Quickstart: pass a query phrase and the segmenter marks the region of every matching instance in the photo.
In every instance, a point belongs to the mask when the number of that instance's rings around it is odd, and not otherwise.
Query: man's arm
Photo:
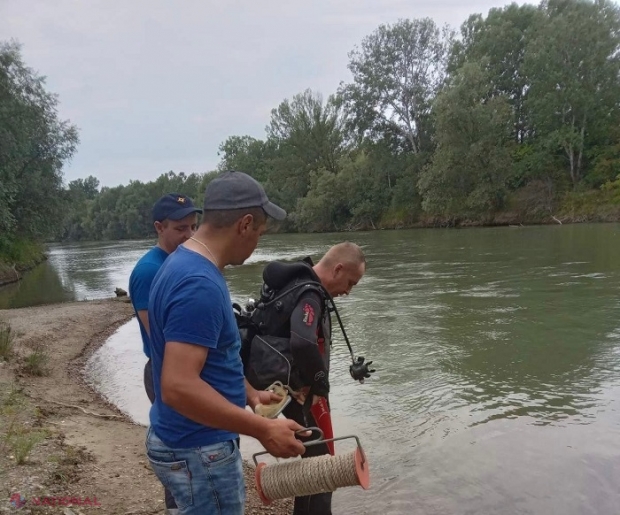
[[[148,316],[148,308],[150,288],[155,277],[159,269],[157,265],[150,263],[142,263],[132,271],[129,283],[129,293],[130,299],[136,313],[147,333],[150,335],[150,328]]]
[[[150,336],[150,329],[148,315],[148,310],[139,310],[141,311],[137,311],[137,315],[146,331],[149,336]]]
[[[167,342],[165,347],[161,381],[162,402],[193,421],[208,426],[248,435],[258,439],[271,454],[277,457],[293,457],[303,453],[305,448],[294,436],[294,432],[304,428],[293,421],[286,419],[269,420],[254,414],[231,403],[200,377],[200,373],[208,357],[209,348],[180,342]]]
[[[321,396],[327,396],[329,392],[329,384],[327,378],[327,369],[317,344],[317,334],[321,316],[321,298],[316,292],[308,291],[300,297],[291,315],[290,324],[291,335],[290,339],[291,349],[296,364],[305,383],[312,388],[312,393]]]

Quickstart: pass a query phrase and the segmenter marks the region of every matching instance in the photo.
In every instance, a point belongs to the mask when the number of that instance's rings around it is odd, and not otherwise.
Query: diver
[[[331,312],[335,312],[353,360],[349,370],[353,379],[363,382],[375,370],[370,368],[372,361],[366,362],[362,356],[355,357],[338,313],[333,302],[334,297],[348,294],[364,275],[366,268],[365,257],[360,247],[354,243],[344,242],[330,248],[315,266],[310,258],[294,263],[272,262],[265,267],[260,301],[247,304],[246,311],[235,305],[242,340],[242,356],[247,380],[255,389],[265,389],[277,381],[283,383],[297,401],[284,406],[282,414],[306,427],[318,426],[322,431],[326,440],[333,437],[328,398],[329,392],[329,365],[332,331]],[[293,515],[331,515],[331,492],[295,498]],[[303,458],[333,453],[333,442],[308,447]]]

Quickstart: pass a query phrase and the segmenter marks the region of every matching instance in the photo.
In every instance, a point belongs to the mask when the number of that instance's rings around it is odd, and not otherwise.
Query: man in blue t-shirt
[[[305,448],[295,437],[295,432],[304,428],[292,420],[263,418],[245,409],[279,400],[274,394],[253,389],[244,379],[240,350],[241,344],[228,289],[222,273],[226,265],[241,265],[253,252],[266,228],[267,215],[279,220],[285,219],[286,212],[269,201],[262,186],[247,174],[231,171],[220,175],[209,183],[205,192],[203,220],[196,233],[164,262],[153,283],[149,303],[150,332],[155,396],[146,443],[149,461],[158,478],[173,494],[181,514],[190,515],[217,513],[221,515],[243,515],[245,492],[242,464],[237,442],[240,433],[255,437],[275,457],[291,457],[303,454]]]
[[[136,264],[129,279],[129,294],[139,324],[143,345],[143,350],[148,359],[144,369],[144,386],[149,399],[153,404],[154,398],[153,382],[150,355],[148,308],[149,294],[152,282],[168,255],[191,236],[196,231],[198,213],[202,213],[201,209],[196,208],[189,197],[175,193],[170,193],[160,198],[154,205],[152,211],[153,223],[158,236],[157,244],[144,255]],[[170,515],[177,513],[173,496],[165,489],[165,501],[167,510]]]

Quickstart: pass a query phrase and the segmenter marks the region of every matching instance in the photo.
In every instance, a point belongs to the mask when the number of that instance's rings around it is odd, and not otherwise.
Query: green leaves
[[[58,119],[56,107],[58,103],[56,96],[46,91],[44,78],[37,75],[22,62],[18,45],[14,43],[0,43],[0,231],[9,237],[14,233],[27,238],[39,238],[52,235],[61,218],[62,200],[62,164],[73,155],[78,143],[77,128],[68,122]]]
[[[393,25],[382,25],[362,41],[361,48],[353,50],[349,55],[349,69],[353,76],[353,83],[339,86],[339,95],[348,112],[350,125],[360,136],[375,140],[388,133],[396,134],[402,141],[403,147],[415,153],[422,151],[427,140],[426,131],[431,102],[444,81],[447,55],[451,33],[448,29],[440,30],[430,18],[410,20],[401,20]]]
[[[577,185],[583,176],[586,149],[591,135],[605,131],[617,125],[619,120],[620,78],[620,11],[615,4],[602,0],[593,3],[577,0],[553,0],[543,4],[543,16],[536,21],[534,33],[527,46],[523,69],[529,80],[529,88],[526,101],[526,106],[533,128],[545,144],[562,152],[573,186]]]
[[[473,15],[462,25],[459,38],[429,18],[404,20],[377,28],[349,53],[350,83],[341,83],[335,96],[325,97],[309,89],[283,101],[271,111],[264,138],[231,135],[219,146],[220,170],[233,169],[245,171],[264,184],[270,198],[291,213],[282,230],[322,231],[401,226],[431,219],[455,224],[460,220],[491,222],[501,212],[520,213],[538,221],[549,215],[569,190],[596,188],[596,194],[616,199],[616,178],[620,170],[620,8],[609,0],[544,0],[539,6],[514,4]],[[45,235],[65,213],[61,236],[67,238],[131,238],[151,235],[150,208],[161,194],[177,190],[199,200],[213,175],[164,174],[152,182],[100,189],[96,177],[72,182],[61,192],[61,165],[76,150],[77,129],[56,116],[57,98],[45,91],[43,80],[22,64],[17,45],[0,45],[0,234]]]
[[[451,85],[438,96],[435,103],[437,122],[437,149],[430,164],[420,176],[419,186],[424,198],[423,207],[427,212],[449,217],[470,216],[487,216],[502,207],[506,192],[506,182],[511,168],[511,148],[513,144],[511,134],[512,122],[511,109],[505,96],[493,96],[484,64],[466,63],[451,80]]]

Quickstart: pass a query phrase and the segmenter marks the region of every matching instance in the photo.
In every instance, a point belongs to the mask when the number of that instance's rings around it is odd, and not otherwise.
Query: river
[[[381,231],[345,235],[364,247],[368,262],[367,273],[349,297],[336,300],[355,352],[375,361],[377,373],[363,385],[354,383],[347,374],[348,351],[337,331],[332,356],[332,402],[336,435],[357,434],[370,460],[372,487],[367,493],[352,487],[335,492],[335,513],[376,514],[620,514],[620,225],[614,224],[444,230]],[[0,308],[51,302],[109,297],[116,286],[126,288],[132,266],[153,242],[127,241],[50,246],[49,261],[26,276],[21,284],[0,290]],[[144,361],[137,324],[134,320],[119,329],[91,360],[87,372],[94,384],[138,422],[146,423],[148,405],[140,380]],[[342,240],[343,234],[267,235],[246,265],[226,270],[233,298],[243,300],[258,293],[262,268],[268,260],[319,256],[332,244]]]

